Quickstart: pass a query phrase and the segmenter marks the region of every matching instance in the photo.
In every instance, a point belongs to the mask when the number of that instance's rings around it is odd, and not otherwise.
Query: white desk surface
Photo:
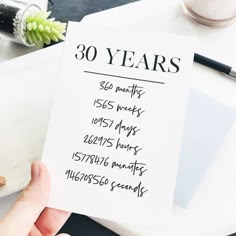
[[[205,236],[225,236],[236,231],[236,160],[235,156],[236,152],[236,123],[232,128],[210,168],[187,209],[183,209],[175,205],[173,209],[173,216],[167,232],[158,233],[156,230],[155,235],[172,236],[183,236],[188,235]],[[199,26],[187,20],[181,11],[180,0],[142,0],[142,1],[89,16],[85,18],[85,22],[117,26],[122,25],[130,25],[148,30],[174,33],[188,35],[196,37],[195,51],[230,65],[236,66],[235,58],[236,50],[236,24],[230,26],[225,28],[216,29],[212,29]],[[197,88],[226,105],[231,107],[236,108],[236,82],[229,79],[210,69],[204,67],[200,65],[194,64],[193,69],[193,87]],[[0,40],[0,62],[22,55],[34,50],[34,48],[29,49]],[[125,225],[121,225],[105,221],[97,220],[109,228],[114,229],[122,235],[132,236],[132,228]],[[13,195],[0,199],[0,217],[7,211],[18,194]]]

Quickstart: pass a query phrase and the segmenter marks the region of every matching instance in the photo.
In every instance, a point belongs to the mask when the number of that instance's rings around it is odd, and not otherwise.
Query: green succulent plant
[[[55,18],[48,18],[51,13],[52,12],[46,12],[41,10],[41,11],[27,17],[25,21],[26,24],[24,34],[26,39],[29,44],[35,44],[41,48],[44,44],[49,45],[52,41],[57,42],[60,40],[64,40],[64,34],[66,30],[66,23],[62,23],[59,21],[55,21]]]

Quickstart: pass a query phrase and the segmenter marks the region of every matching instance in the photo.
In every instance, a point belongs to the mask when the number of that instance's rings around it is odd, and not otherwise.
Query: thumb
[[[32,227],[39,216],[44,209],[46,205],[48,199],[50,188],[50,180],[48,172],[46,166],[40,161],[34,161],[31,166],[31,180],[29,184],[23,191],[12,207],[9,212],[5,217],[0,224],[0,229],[1,235],[5,235],[5,236],[18,234],[19,235],[28,235],[32,228]]]

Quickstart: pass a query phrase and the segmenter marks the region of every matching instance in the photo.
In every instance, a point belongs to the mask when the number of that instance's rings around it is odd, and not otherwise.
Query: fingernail
[[[39,177],[40,173],[40,162],[36,160],[36,161],[33,162],[31,166],[31,177],[32,179],[35,178]]]

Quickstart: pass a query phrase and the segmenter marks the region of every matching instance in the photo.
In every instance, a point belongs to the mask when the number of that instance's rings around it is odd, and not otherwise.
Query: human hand
[[[22,192],[10,210],[4,218],[0,222],[0,235],[9,236],[54,236],[59,230],[71,214],[68,212],[62,211],[45,207],[48,200],[50,189],[50,180],[48,172],[46,166],[40,161],[34,161],[31,166],[31,180],[29,184]],[[60,234],[60,236],[65,236],[68,234]]]

